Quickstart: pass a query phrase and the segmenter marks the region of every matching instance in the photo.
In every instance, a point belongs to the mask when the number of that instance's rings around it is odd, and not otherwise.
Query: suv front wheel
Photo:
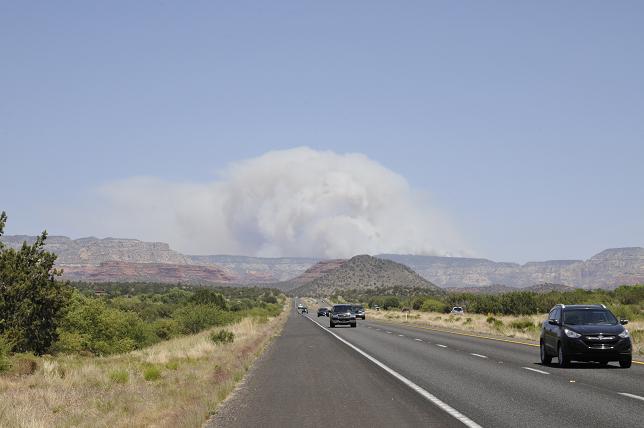
[[[627,357],[622,359],[620,359],[619,363],[620,367],[625,368],[630,368],[632,364],[632,356]]]
[[[544,365],[550,365],[552,360],[552,357],[548,355],[543,340],[540,343],[540,353],[541,363]]]
[[[562,347],[561,342],[558,346],[558,365],[563,368],[568,366],[570,362],[569,358],[566,356],[563,350],[563,345]]]

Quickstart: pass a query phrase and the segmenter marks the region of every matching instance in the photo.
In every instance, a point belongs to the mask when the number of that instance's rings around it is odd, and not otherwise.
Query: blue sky
[[[446,215],[474,255],[500,260],[519,261],[565,258],[586,258],[609,246],[644,246],[644,34],[642,2],[375,2],[214,2],[67,2],[0,2],[0,150],[0,207],[10,215],[7,233],[34,233],[46,227],[51,233],[77,237],[90,234],[119,235],[125,230],[95,230],[67,212],[85,206],[106,183],[138,176],[156,177],[173,182],[209,182],[232,162],[300,146],[339,153],[360,153],[405,178],[413,189],[423,192]]]

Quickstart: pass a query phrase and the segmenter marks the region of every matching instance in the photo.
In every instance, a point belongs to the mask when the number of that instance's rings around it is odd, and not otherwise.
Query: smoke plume
[[[108,183],[100,189],[103,214],[99,217],[104,230],[109,234],[170,243],[173,248],[192,254],[239,254],[263,256],[287,256],[348,257],[360,253],[460,254],[462,247],[448,220],[413,191],[403,177],[361,154],[340,154],[303,147],[267,153],[258,157],[230,164],[215,181],[207,183],[175,182],[149,177],[137,177]]]

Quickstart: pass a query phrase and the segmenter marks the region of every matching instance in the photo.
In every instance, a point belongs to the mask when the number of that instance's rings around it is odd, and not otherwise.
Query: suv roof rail
[[[605,309],[606,309],[606,306],[603,304],[601,304],[601,307]]]
[[[567,306],[564,304],[560,304],[561,307],[564,308]]]

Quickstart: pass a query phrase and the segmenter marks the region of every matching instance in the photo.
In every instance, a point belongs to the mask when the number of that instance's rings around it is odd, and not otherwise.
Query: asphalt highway
[[[237,395],[227,402],[213,422],[218,426],[318,426],[350,419],[353,426],[441,426],[530,427],[534,426],[635,427],[644,425],[644,366],[634,364],[630,369],[621,369],[615,362],[606,367],[590,363],[574,363],[567,369],[540,365],[538,347],[428,330],[415,327],[359,319],[357,328],[341,327],[330,330],[326,316],[318,318],[312,309],[308,317],[294,313],[287,322],[283,335],[274,342]]]

